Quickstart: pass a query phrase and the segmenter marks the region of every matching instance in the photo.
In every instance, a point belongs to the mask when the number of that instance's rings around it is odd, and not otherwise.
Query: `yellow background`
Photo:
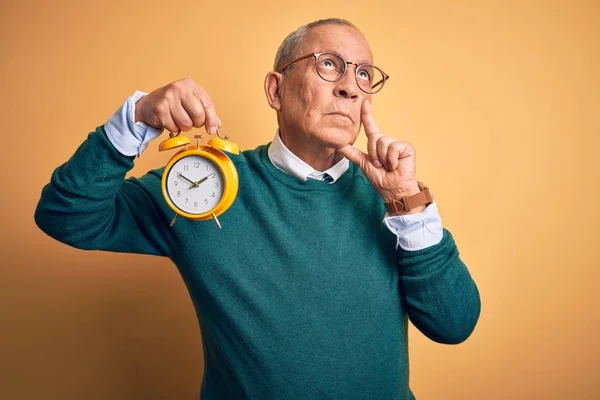
[[[0,399],[196,399],[203,371],[200,334],[191,303],[180,276],[169,260],[146,256],[79,251],[52,240],[35,227],[33,213],[42,188],[54,168],[67,160],[90,131],[104,122],[136,89],[149,91],[189,75],[211,93],[224,129],[245,150],[271,140],[276,128],[275,116],[264,98],[263,79],[284,36],[305,22],[332,16],[347,18],[359,26],[372,44],[376,63],[392,77],[374,101],[373,111],[380,130],[416,145],[418,177],[432,187],[445,225],[455,236],[462,256],[482,292],[482,315],[470,340],[458,346],[437,345],[410,327],[411,385],[418,399],[600,399],[600,347],[597,340],[600,323],[598,240],[600,169],[597,165],[600,142],[600,5],[595,1],[345,1],[331,0],[230,2],[226,1],[3,1],[0,7],[0,119],[3,125],[1,166]],[[135,176],[165,164],[172,153],[158,153],[156,140],[136,163]]]

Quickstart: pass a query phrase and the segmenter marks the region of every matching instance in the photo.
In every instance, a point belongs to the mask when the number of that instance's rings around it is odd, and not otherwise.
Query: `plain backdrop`
[[[32,213],[53,170],[68,159],[90,132],[105,122],[135,90],[149,91],[184,77],[192,77],[212,95],[225,132],[245,150],[270,141],[276,130],[275,115],[264,98],[263,81],[284,36],[306,22],[329,17],[343,17],[355,23],[368,38],[379,66],[391,76],[384,90],[373,99],[373,113],[381,131],[416,145],[418,178],[432,187],[445,227],[453,233],[462,257],[480,289],[483,312],[473,335],[457,347],[434,343],[410,326],[410,384],[418,399],[600,399],[599,248],[600,150],[600,4],[596,1],[349,1],[329,0],[228,2],[181,1],[81,1],[3,0],[0,7],[0,119],[2,123],[0,255],[0,399],[197,399],[203,372],[201,336],[190,298],[176,268],[167,258],[75,250],[48,237],[35,226]],[[158,153],[158,141],[153,141],[130,173],[137,176],[165,164],[173,152]],[[366,141],[363,133],[356,145],[364,151]]]

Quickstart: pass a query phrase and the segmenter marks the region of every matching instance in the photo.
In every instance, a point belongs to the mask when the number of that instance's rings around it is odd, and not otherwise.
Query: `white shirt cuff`
[[[438,211],[436,202],[434,201],[421,213],[398,216],[390,216],[387,212],[384,218],[384,224],[398,237],[397,246],[405,250],[412,251],[421,250],[437,244],[442,240],[443,234],[443,230],[441,218]]]
[[[135,122],[135,104],[139,99],[148,93],[137,91],[132,95],[126,101],[109,119],[105,125],[105,129],[108,139],[121,154],[128,156],[139,156],[146,148],[149,142],[159,136],[163,131],[141,122]]]

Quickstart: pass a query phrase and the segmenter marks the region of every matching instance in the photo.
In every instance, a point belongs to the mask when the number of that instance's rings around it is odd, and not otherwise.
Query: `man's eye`
[[[369,73],[367,71],[363,70],[362,69],[359,73],[359,78],[364,79],[362,80],[370,81],[371,77]]]
[[[331,69],[335,69],[336,67],[333,61],[329,60],[325,60],[320,64],[326,68]]]

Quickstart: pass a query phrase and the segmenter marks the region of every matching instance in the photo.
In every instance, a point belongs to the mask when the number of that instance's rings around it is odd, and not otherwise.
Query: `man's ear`
[[[270,107],[277,111],[281,111],[281,85],[283,81],[283,75],[280,73],[274,71],[270,71],[266,76],[264,84],[265,93]]]

